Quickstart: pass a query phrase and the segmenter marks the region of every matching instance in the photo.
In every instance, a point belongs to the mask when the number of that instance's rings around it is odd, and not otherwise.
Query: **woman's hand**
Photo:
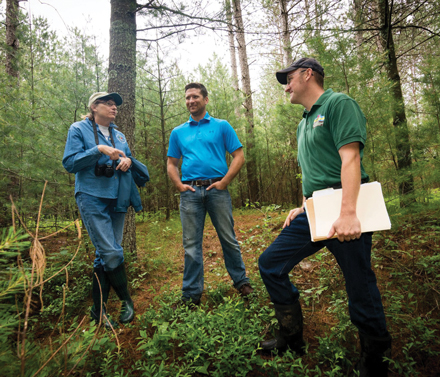
[[[126,157],[125,153],[121,150],[109,146],[103,145],[98,145],[98,149],[101,153],[109,156],[111,160],[115,160],[115,161],[123,157],[123,158],[127,158]],[[131,159],[130,161],[130,166],[131,164]]]
[[[125,172],[130,168],[132,164],[132,160],[129,158],[125,157],[121,157],[120,159],[120,163],[117,165],[116,170],[120,170],[124,172]]]

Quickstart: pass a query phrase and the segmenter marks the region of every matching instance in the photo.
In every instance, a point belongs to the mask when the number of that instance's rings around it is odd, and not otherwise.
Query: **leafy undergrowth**
[[[37,375],[62,375],[108,376],[346,376],[353,367],[359,353],[358,335],[348,316],[344,279],[331,253],[325,250],[304,261],[291,272],[292,281],[300,288],[305,323],[304,334],[307,344],[307,355],[300,357],[288,352],[281,356],[261,355],[257,344],[272,335],[276,327],[276,321],[269,298],[258,272],[258,257],[278,234],[286,214],[270,206],[261,210],[239,210],[234,213],[236,230],[248,274],[255,289],[254,295],[246,302],[238,296],[226,271],[219,242],[208,218],[204,236],[204,255],[205,289],[200,307],[193,309],[185,307],[171,308],[179,300],[183,266],[182,235],[178,213],[167,222],[153,216],[137,224],[138,254],[125,256],[137,316],[132,324],[120,327],[115,333],[97,329],[86,320],[65,346]],[[393,348],[389,376],[439,376],[440,366],[440,305],[440,229],[439,210],[419,214],[393,216],[393,231],[374,234],[372,262],[383,298],[389,329],[393,337]],[[87,242],[68,273],[69,286],[66,290],[66,274],[60,274],[44,288],[44,307],[41,315],[36,299],[29,345],[30,349],[25,375],[33,375],[76,328],[90,306],[92,247]],[[49,271],[70,255],[69,246],[73,237],[65,234],[45,245]],[[0,349],[0,361],[8,363],[11,375],[18,375],[11,352],[5,352],[5,342]],[[111,292],[108,311],[116,318],[119,306],[115,295]],[[7,339],[12,344],[12,332]]]

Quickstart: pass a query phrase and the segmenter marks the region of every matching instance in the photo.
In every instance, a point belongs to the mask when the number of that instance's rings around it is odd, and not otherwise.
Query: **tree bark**
[[[162,143],[161,142],[162,159],[162,168],[163,174],[165,178],[165,200],[166,216],[166,220],[170,220],[170,186],[169,177],[167,171],[167,147],[168,143],[166,138],[166,134],[165,105],[165,87],[160,66],[161,62],[159,54],[159,45],[157,42],[157,68],[158,90],[160,110],[161,137]]]
[[[6,33],[5,37],[6,47],[5,71],[11,77],[8,81],[9,90],[6,90],[5,102],[10,104],[19,98],[16,91],[19,87],[18,51],[19,47],[19,41],[17,35],[17,30],[19,23],[19,0],[6,0]],[[6,189],[0,195],[0,228],[12,226],[11,210],[7,207],[10,203],[10,194],[15,200],[20,193],[22,187],[21,180],[18,176],[12,175],[0,177],[7,180]],[[21,158],[20,152],[18,157]]]
[[[292,49],[291,42],[290,38],[291,38],[289,27],[288,0],[280,0],[279,4],[280,4],[281,23],[282,29],[283,54],[283,62],[286,67],[292,62]]]
[[[115,121],[119,128],[125,135],[129,146],[133,155],[135,155],[135,92],[136,70],[136,0],[111,0],[110,42],[108,92],[117,92],[123,97],[123,103],[118,109],[118,114]],[[125,220],[123,246],[126,252],[134,253],[136,250],[136,234],[135,215],[134,210],[130,207]]]
[[[242,14],[240,0],[232,0],[233,10],[237,30],[236,35],[237,43],[241,74],[242,89],[245,97],[243,105],[245,109],[245,116],[248,124],[246,142],[247,150],[246,163],[250,200],[253,204],[259,200],[259,189],[255,148],[254,126],[253,111],[252,95],[248,62]]]
[[[385,65],[388,77],[392,83],[393,105],[392,109],[394,132],[395,130],[395,137],[397,160],[397,169],[400,174],[399,185],[399,192],[401,196],[400,205],[405,206],[414,200],[408,196],[414,192],[414,182],[411,169],[412,165],[411,150],[407,120],[405,112],[405,106],[399,72],[398,73],[397,61],[391,25],[391,18],[388,0],[378,0],[380,19],[380,38],[383,49],[387,52]]]
[[[238,75],[236,55],[234,37],[234,28],[232,14],[231,5],[230,0],[225,1],[226,14],[228,25],[228,30],[229,48],[230,52],[231,66],[233,82],[233,86],[235,90],[239,90],[238,81]]]
[[[19,24],[19,0],[6,0],[6,43],[7,47],[6,54],[6,60],[5,65],[6,73],[11,76],[17,78],[19,77],[18,62],[17,56],[19,47],[19,41],[17,35],[17,28]]]
[[[356,28],[361,28],[364,23],[364,17],[363,13],[362,0],[353,0],[353,18],[355,25]],[[359,30],[355,32],[356,43],[358,50],[359,50],[363,43],[364,42],[363,33],[363,32]]]
[[[241,118],[240,108],[239,101],[238,103],[239,87],[238,74],[236,54],[235,39],[234,27],[233,18],[230,0],[225,0],[225,4],[226,14],[228,25],[228,31],[229,47],[231,63],[232,79],[232,84],[235,91],[234,101],[235,105],[234,108],[234,112],[237,119]]]

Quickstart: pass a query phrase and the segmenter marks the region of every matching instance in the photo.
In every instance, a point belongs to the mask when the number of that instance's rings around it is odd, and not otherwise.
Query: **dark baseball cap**
[[[324,69],[316,59],[312,58],[302,58],[296,61],[295,61],[288,67],[282,70],[276,72],[276,77],[279,82],[284,85],[287,85],[287,77],[288,73],[297,69],[302,68],[310,68],[324,77]]]

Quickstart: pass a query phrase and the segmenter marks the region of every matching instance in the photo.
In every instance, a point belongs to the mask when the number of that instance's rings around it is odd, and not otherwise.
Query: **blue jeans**
[[[388,335],[380,293],[378,289],[375,275],[371,268],[371,255],[372,233],[363,233],[360,239],[348,242],[340,242],[336,239],[315,242],[311,242],[311,238],[306,213],[302,213],[293,220],[289,227],[284,228],[277,238],[263,253],[259,259],[259,265],[260,273],[273,303],[284,305],[295,304],[299,298],[299,291],[290,281],[288,274],[300,261],[325,247],[334,255],[344,275],[349,302],[349,312],[351,321],[361,333],[372,336],[383,337]]]
[[[195,192],[189,191],[181,192],[180,207],[180,211],[183,233],[183,246],[185,251],[184,264],[184,271],[182,293],[183,299],[197,301],[201,297],[204,285],[203,268],[203,252],[202,247],[204,226],[206,213],[208,213],[216,230],[222,246],[225,264],[227,270],[234,283],[234,288],[239,288],[250,280],[246,276],[245,267],[242,258],[239,244],[236,239],[232,214],[232,205],[230,196],[228,190],[218,190],[214,188],[208,191],[203,187],[194,186]]]
[[[94,263],[95,268],[103,266],[104,271],[111,271],[124,262],[122,243],[125,213],[118,212],[114,212],[114,208],[116,204],[116,199],[109,199],[96,197],[80,192],[76,196],[76,200],[81,214],[82,220],[88,232],[90,238],[96,250],[95,254],[96,256]]]

